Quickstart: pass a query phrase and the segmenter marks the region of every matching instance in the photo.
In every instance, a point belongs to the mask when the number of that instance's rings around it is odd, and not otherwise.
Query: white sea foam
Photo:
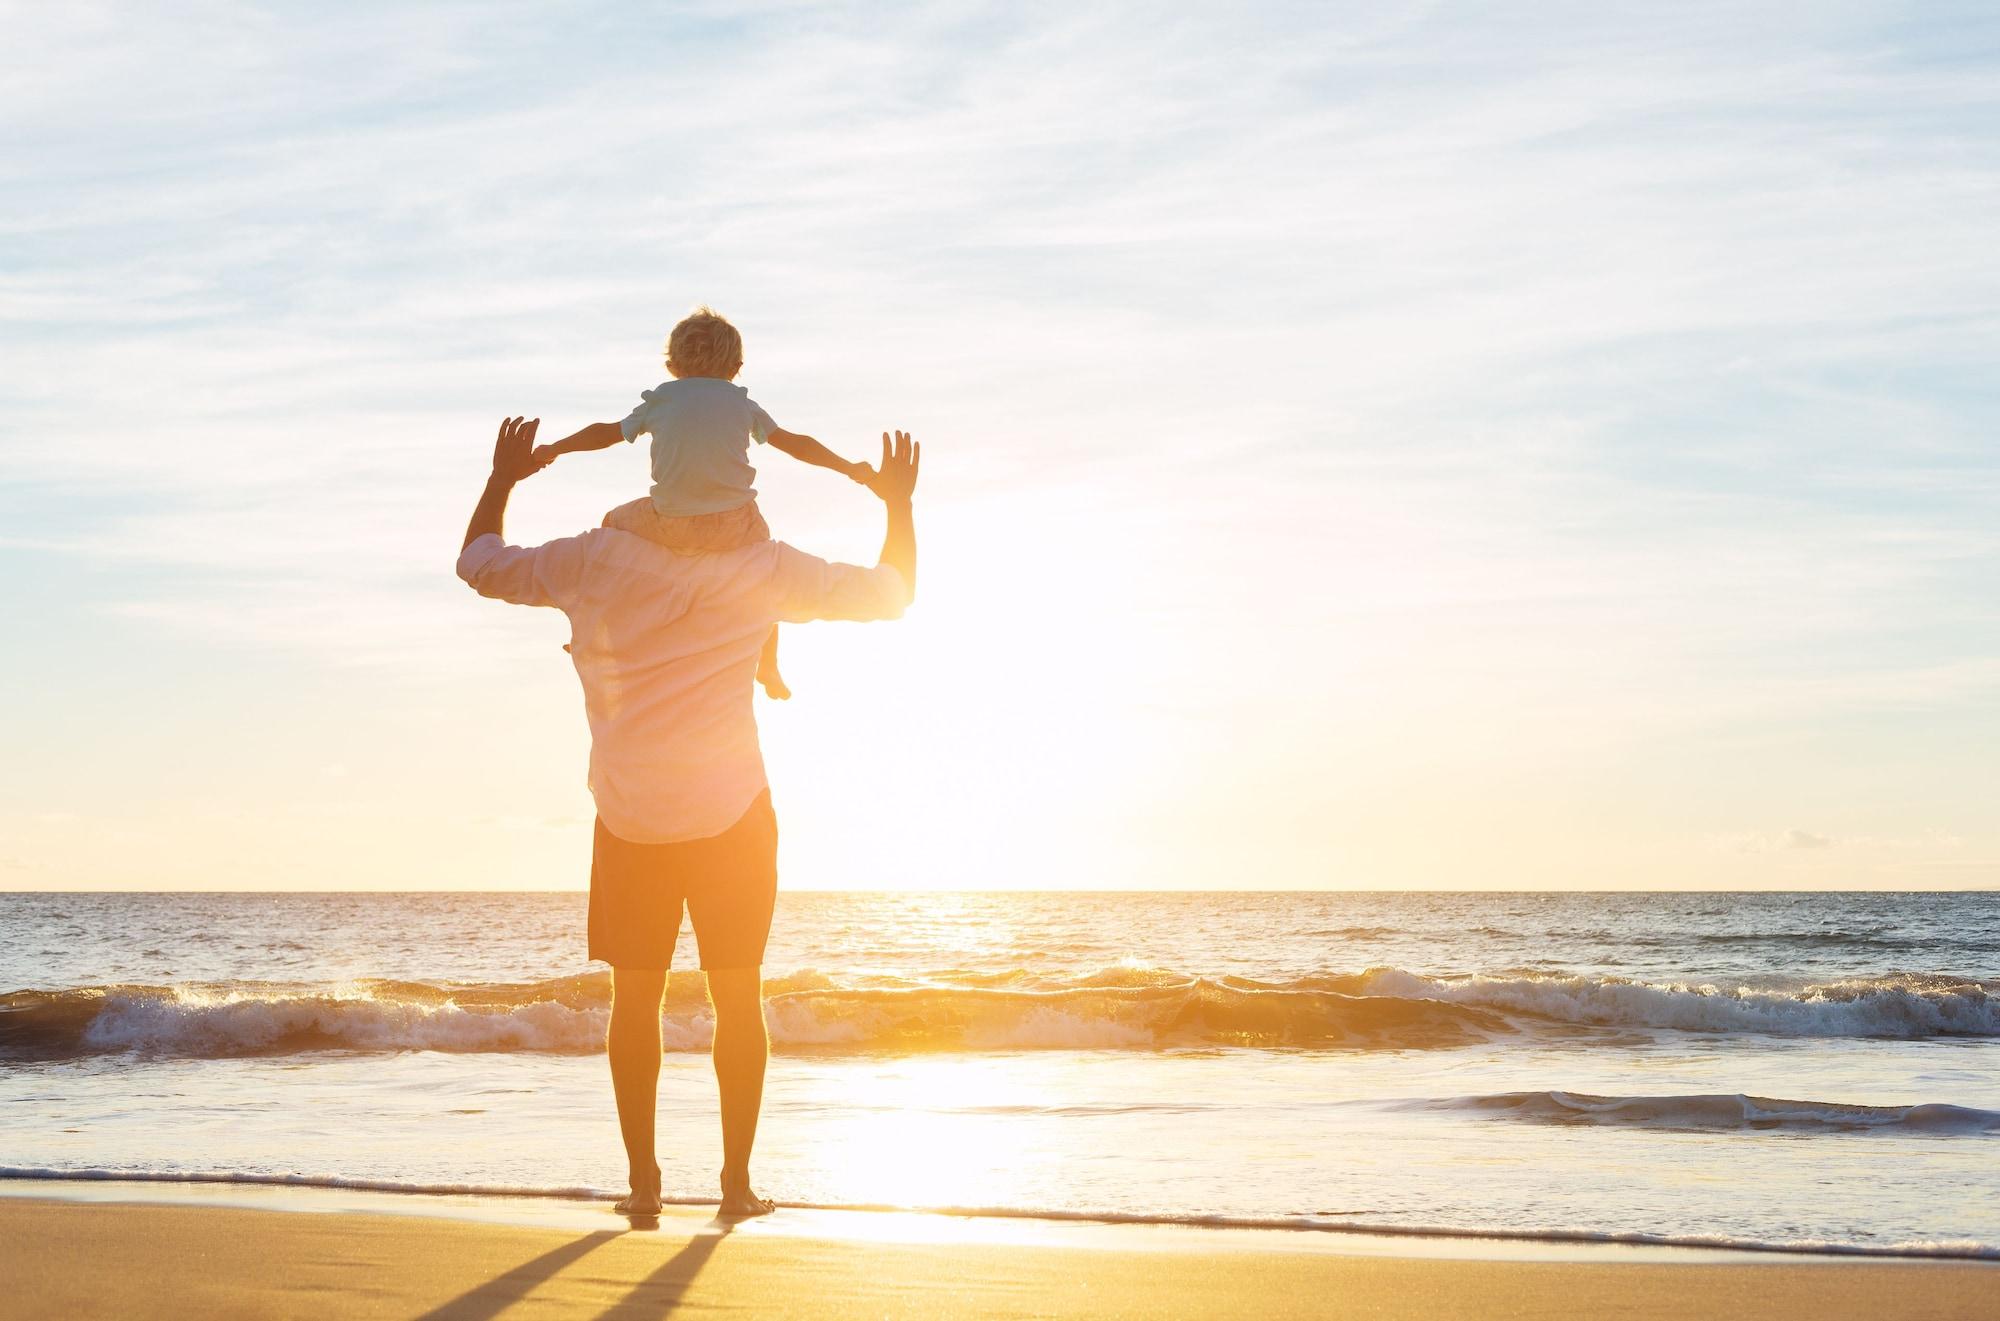
[[[1281,983],[1183,977],[1166,970],[1121,967],[1072,979],[980,976],[972,985],[908,980],[842,985],[820,973],[773,979],[767,1012],[773,1042],[779,1049],[925,1051],[1064,1049],[1145,1050],[1217,1045],[1382,1049],[1454,1047],[1528,1034],[1600,1029],[1855,1038],[1992,1037],[2000,1034],[2000,985],[1938,976],[1895,975],[1778,989],[1683,983],[1654,984],[1602,976],[1424,976],[1397,969],[1315,974]],[[205,1058],[318,1050],[590,1053],[601,1049],[608,1016],[608,984],[600,977],[454,988],[399,981],[303,990],[255,983],[170,987],[105,987],[0,995],[0,1058],[51,1058],[124,1051]],[[676,979],[666,1001],[662,1033],[668,1050],[706,1050],[713,1020],[697,985]]]
[[[998,1021],[973,1028],[966,1033],[966,1045],[976,1049],[1141,1049],[1157,1045],[1155,1033],[1142,1024],[1081,1016],[1038,1005],[1012,1021]]]
[[[461,1052],[547,1051],[581,1053],[601,1048],[608,1015],[600,1008],[577,1009],[546,1000],[506,1006],[477,1007],[368,996],[210,994],[176,989],[164,994],[108,994],[81,1037],[84,1048],[95,1051],[140,1050],[189,1055],[258,1054],[278,1049],[429,1050]]]
[[[1373,970],[1361,981],[1366,993],[1425,999],[1503,1010],[1557,1022],[1610,1027],[1640,1027],[1711,1033],[1756,1033],[1788,1036],[1905,1038],[2000,1035],[2000,997],[1990,985],[1961,978],[1909,975],[1833,981],[1784,990],[1696,983],[1653,984],[1599,976],[1474,977],[1451,979],[1416,975],[1399,969]]]

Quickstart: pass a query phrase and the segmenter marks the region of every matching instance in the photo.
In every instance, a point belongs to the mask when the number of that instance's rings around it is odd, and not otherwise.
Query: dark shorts
[[[703,970],[749,969],[762,963],[775,905],[777,826],[768,788],[733,826],[717,836],[667,844],[638,844],[616,837],[598,820],[595,827],[588,918],[588,957],[620,968],[662,970],[670,968],[685,905],[693,924]]]

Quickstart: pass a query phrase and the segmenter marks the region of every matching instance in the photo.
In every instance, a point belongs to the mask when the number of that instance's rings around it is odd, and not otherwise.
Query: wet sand
[[[79,1196],[0,1196],[0,1316],[278,1317],[649,1318],[724,1314],[776,1318],[1090,1317],[1783,1318],[1991,1318],[2000,1295],[2000,1265],[1590,1248],[1535,1252],[1459,1241],[1355,1243],[1331,1235],[985,1221],[937,1216],[792,1211],[730,1227],[699,1208],[668,1207],[656,1227],[637,1228],[593,1206],[489,1206],[476,1199],[340,1199],[271,1189],[261,1198],[168,1199],[110,1184]]]

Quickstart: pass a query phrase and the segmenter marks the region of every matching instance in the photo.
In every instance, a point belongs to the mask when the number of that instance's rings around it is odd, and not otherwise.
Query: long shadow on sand
[[[530,1260],[423,1314],[417,1321],[488,1321],[586,1254],[626,1232],[606,1230],[591,1233]]]
[[[690,1284],[722,1242],[733,1230],[735,1222],[718,1217],[708,1222],[675,1254],[634,1286],[624,1299],[598,1315],[597,1321],[646,1321],[671,1315],[682,1301]]]
[[[587,1234],[528,1261],[421,1315],[416,1321],[490,1321],[594,1249],[631,1231],[607,1230]],[[648,1321],[673,1314],[691,1283],[735,1224],[719,1217],[703,1225],[679,1250],[633,1287],[624,1298],[600,1314],[598,1321]],[[634,1221],[634,1229],[655,1229],[657,1220]]]

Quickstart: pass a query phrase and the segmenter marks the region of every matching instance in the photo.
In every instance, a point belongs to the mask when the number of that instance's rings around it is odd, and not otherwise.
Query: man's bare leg
[[[710,970],[706,979],[715,1017],[712,1057],[719,1089],[724,1151],[721,1215],[739,1217],[766,1214],[775,1207],[751,1191],[749,1164],[759,1118],[768,1051],[761,990],[761,968]]]
[[[657,1163],[655,1137],[657,1090],[662,1048],[660,1029],[661,1002],[666,981],[665,970],[613,969],[613,995],[607,1046],[622,1136],[628,1157],[631,1195],[616,1205],[621,1214],[656,1216],[660,1210],[661,1176]]]

